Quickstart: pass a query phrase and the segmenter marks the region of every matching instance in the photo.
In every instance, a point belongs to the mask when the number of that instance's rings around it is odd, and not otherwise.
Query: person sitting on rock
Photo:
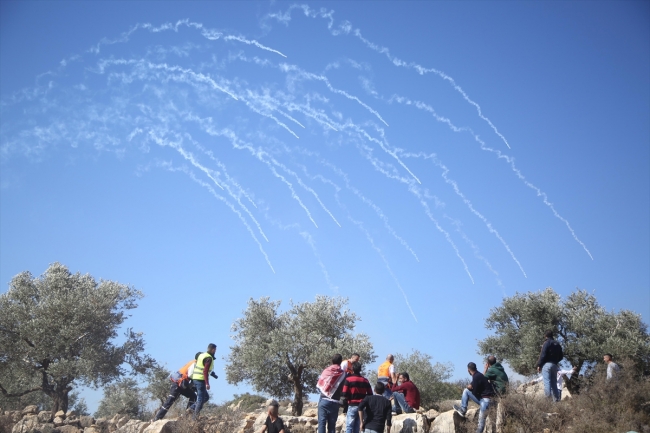
[[[413,413],[420,408],[420,392],[413,382],[410,381],[409,375],[407,372],[399,373],[397,386],[393,386],[391,399],[393,402],[393,410],[396,414],[405,413]]]
[[[495,394],[493,387],[484,375],[477,371],[477,365],[473,362],[468,363],[468,372],[472,377],[472,381],[463,392],[460,406],[454,404],[453,408],[460,416],[465,417],[468,405],[470,399],[480,406],[479,420],[478,424],[477,433],[482,433],[485,426],[487,414],[491,400]]]
[[[153,422],[164,418],[168,411],[180,395],[182,395],[188,398],[187,409],[192,409],[197,399],[197,394],[193,385],[190,379],[193,373],[196,361],[201,352],[197,352],[195,359],[187,363],[180,369],[170,375],[170,379],[171,383],[170,392],[166,401],[161,407],[154,417]]]
[[[386,356],[386,361],[378,367],[377,380],[384,384],[384,397],[389,398],[392,393],[391,388],[393,384],[397,382],[397,375],[395,371],[394,358],[392,354]]]
[[[392,417],[390,401],[384,397],[385,387],[384,383],[378,381],[374,388],[375,395],[366,396],[359,405],[358,414],[360,418],[360,430],[365,433],[384,433],[384,427],[387,427],[386,433],[390,433],[391,429],[391,419]]]
[[[285,433],[285,429],[282,418],[279,417],[279,403],[275,400],[271,400],[268,405],[268,415],[265,421],[264,426],[260,429],[259,433]]]
[[[497,360],[495,356],[491,355],[487,358],[485,365],[484,375],[492,384],[494,388],[498,395],[502,396],[506,394],[507,387],[509,380],[507,375],[502,365]]]
[[[358,406],[365,397],[372,394],[372,388],[369,381],[365,378],[361,376],[362,365],[358,362],[352,363],[352,374],[346,377],[343,383],[343,387],[341,396],[345,400],[345,404],[348,407],[346,419],[346,433],[359,433],[360,425],[360,421],[358,415]]]

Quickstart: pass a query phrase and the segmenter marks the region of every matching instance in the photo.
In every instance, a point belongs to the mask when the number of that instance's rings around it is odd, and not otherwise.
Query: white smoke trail
[[[205,188],[216,198],[225,204],[237,215],[244,225],[253,239],[257,244],[260,251],[263,255],[268,265],[275,275],[275,271],[266,252],[244,217],[235,206],[214,190],[211,185],[196,177],[196,175],[190,170],[185,167],[174,167],[169,164],[162,164],[169,171],[178,171],[183,172],[189,176],[195,182]]]
[[[451,185],[455,192],[463,201],[472,213],[482,220],[490,232],[500,241],[517,265],[525,277],[528,278],[521,264],[512,251],[509,246],[492,224],[485,216],[475,209],[472,203],[464,194],[460,189],[456,181],[448,177],[449,169],[437,158],[435,154],[413,153],[401,153],[402,157],[422,158],[429,159],[437,166],[443,170],[441,175],[447,184]]]
[[[482,109],[478,103],[471,99],[468,95],[455,81],[451,76],[435,68],[426,68],[414,62],[406,62],[392,55],[388,48],[379,46],[364,37],[361,33],[360,29],[351,27],[353,26],[347,21],[342,22],[337,29],[333,28],[334,21],[333,16],[334,11],[327,11],[322,8],[317,11],[312,9],[307,5],[292,5],[283,13],[267,14],[265,20],[272,18],[287,26],[291,19],[291,12],[295,9],[302,8],[305,16],[313,18],[318,17],[328,19],[328,28],[333,36],[337,36],[343,34],[347,35],[351,34],[358,38],[364,45],[380,54],[385,55],[390,62],[397,66],[415,70],[421,75],[432,73],[438,76],[449,83],[467,102],[476,108],[479,117],[487,123],[506,145],[510,150],[510,146],[507,140],[498,130],[491,120],[484,115]]]
[[[437,114],[433,108],[426,104],[419,101],[412,101],[406,98],[395,96],[390,99],[406,105],[411,105],[421,110],[428,112],[438,121],[445,123],[455,132],[468,132],[480,146],[481,150],[496,154],[498,159],[503,159],[510,165],[511,169],[515,174],[526,186],[535,191],[538,197],[542,197],[544,204],[550,208],[555,217],[564,223],[574,239],[582,247],[592,260],[594,260],[592,254],[586,246],[577,236],[567,219],[559,214],[552,203],[548,199],[547,194],[538,187],[529,181],[527,179],[516,166],[514,158],[509,156],[501,151],[490,147],[470,128],[465,127],[461,128],[456,126],[448,119]]]
[[[411,306],[407,296],[399,281],[394,273],[387,260],[380,248],[375,244],[374,240],[368,231],[361,222],[354,219],[348,214],[348,219],[358,227],[365,234],[367,239],[370,243],[372,247],[377,253],[385,264],[387,270],[399,289],[412,316],[416,322],[419,322]]]

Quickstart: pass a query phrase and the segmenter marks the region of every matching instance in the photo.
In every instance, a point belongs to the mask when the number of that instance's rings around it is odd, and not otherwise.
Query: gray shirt
[[[617,373],[619,372],[620,368],[617,364],[613,362],[609,362],[607,368],[607,380],[609,380],[616,376]]]

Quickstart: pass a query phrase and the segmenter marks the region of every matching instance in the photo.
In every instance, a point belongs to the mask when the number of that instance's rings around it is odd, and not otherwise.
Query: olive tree
[[[372,363],[376,358],[368,336],[362,333],[354,334],[354,329],[359,317],[347,308],[347,299],[317,296],[315,302],[293,303],[288,311],[279,312],[281,301],[271,301],[266,297],[256,300],[250,299],[242,318],[236,320],[232,326],[233,338],[235,342],[227,359],[227,381],[232,384],[248,382],[259,392],[263,392],[278,398],[294,397],[292,411],[294,415],[302,415],[303,397],[306,393],[315,393],[318,375],[329,363],[334,352],[347,356],[355,352],[359,354],[363,362]]]
[[[102,386],[126,374],[128,365],[131,371],[143,373],[154,361],[143,353],[144,343],[142,334],[127,329],[120,345],[115,342],[120,327],[128,317],[126,312],[137,307],[136,301],[142,297],[142,293],[127,285],[105,280],[96,281],[91,275],[72,274],[63,264],[54,263],[39,277],[34,277],[28,272],[19,273],[11,280],[8,291],[0,296],[0,391],[5,398],[17,398],[32,393],[41,392],[52,398],[52,411],[67,410],[69,405],[69,394],[75,385]]]
[[[138,383],[133,377],[126,377],[104,387],[103,397],[100,401],[98,408],[94,415],[97,418],[110,418],[117,414],[122,415],[126,415],[132,418],[141,418],[146,411],[147,399],[144,391],[138,387]]]
[[[582,290],[576,290],[564,299],[551,288],[539,292],[517,293],[511,297],[505,298],[500,306],[492,309],[485,323],[487,329],[495,330],[495,334],[479,342],[479,350],[481,354],[491,354],[506,361],[518,374],[529,375],[534,373],[542,344],[544,331],[553,328],[564,350],[565,361],[581,369],[585,366],[589,367],[601,360],[604,353],[610,353],[619,358],[631,358],[642,367],[647,367],[650,360],[650,339],[646,324],[642,322],[640,315],[630,311],[609,312],[599,305],[594,295]],[[578,391],[578,378],[573,375],[566,385],[572,393]]]

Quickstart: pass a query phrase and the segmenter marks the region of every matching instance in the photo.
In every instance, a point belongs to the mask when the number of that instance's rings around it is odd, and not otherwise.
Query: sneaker
[[[453,405],[454,410],[462,417],[465,418],[465,411],[458,405]]]

